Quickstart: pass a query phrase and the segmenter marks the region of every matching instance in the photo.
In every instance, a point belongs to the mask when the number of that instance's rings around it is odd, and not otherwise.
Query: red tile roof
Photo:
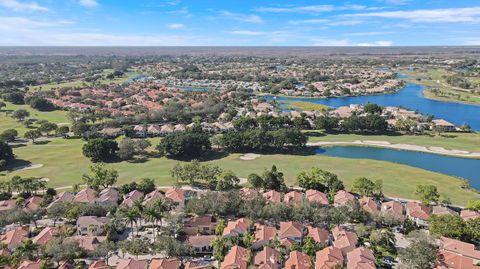
[[[248,252],[245,248],[237,246],[233,246],[229,252],[225,257],[223,262],[221,263],[220,268],[221,269],[247,269],[248,264],[247,257]]]
[[[308,255],[298,251],[291,251],[289,257],[285,263],[285,269],[308,269],[313,268],[310,258]]]
[[[152,259],[148,268],[149,269],[177,269],[179,268],[181,263],[180,260],[174,258],[172,259]]]
[[[335,266],[342,266],[344,258],[340,249],[332,246],[331,246],[316,252],[316,256],[315,269],[332,269],[337,267]]]

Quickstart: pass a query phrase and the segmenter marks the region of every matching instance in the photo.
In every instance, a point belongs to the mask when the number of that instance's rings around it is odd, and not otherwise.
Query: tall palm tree
[[[137,225],[137,222],[140,216],[140,213],[136,207],[132,207],[126,211],[125,218],[126,216],[127,221],[130,225],[132,233],[132,240],[134,240],[134,235],[133,230],[134,224]],[[138,234],[138,231],[137,232]]]
[[[153,233],[153,238],[155,242],[156,234],[156,225],[159,218],[161,221],[161,214],[152,206],[146,208],[143,213],[145,221],[148,222],[153,223],[154,230]]]
[[[16,251],[21,255],[19,256],[25,257],[28,259],[33,260],[36,255],[38,258],[38,245],[34,244],[32,240],[28,239],[29,240],[23,240],[20,246],[17,247],[15,251]]]

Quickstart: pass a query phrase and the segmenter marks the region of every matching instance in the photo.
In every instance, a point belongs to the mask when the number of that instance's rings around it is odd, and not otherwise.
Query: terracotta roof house
[[[479,211],[467,210],[462,210],[460,213],[460,215],[465,221],[471,219],[477,218],[480,217],[480,213]]]
[[[344,258],[340,249],[332,246],[331,246],[316,252],[316,254],[315,269],[332,269],[343,266],[343,264]]]
[[[445,237],[440,237],[440,248],[444,253],[444,257],[450,258],[452,261],[456,260],[460,261],[465,262],[465,258],[469,259],[469,266],[480,263],[480,251],[475,249],[475,246],[472,244],[464,242],[458,240]],[[457,258],[451,256],[453,255],[460,256],[464,258],[460,260]],[[469,267],[457,267],[460,268],[471,268]],[[453,266],[447,262],[446,265]],[[451,268],[456,268],[455,266]]]
[[[304,227],[302,223],[295,221],[291,221],[287,222],[280,222],[280,229],[278,233],[279,240],[280,239],[288,238],[296,241],[300,241],[302,238],[304,234]]]
[[[184,269],[209,269],[211,268],[211,264],[207,263],[202,263],[195,261],[190,261],[185,263]]]
[[[165,194],[165,197],[169,199],[174,203],[181,206],[185,205],[185,192],[183,189],[175,188],[171,188],[167,190]]]
[[[334,206],[335,206],[345,205],[350,201],[356,200],[355,199],[354,195],[346,191],[342,190],[341,190],[337,192],[334,197]]]
[[[193,236],[189,236],[187,240],[189,244],[193,249],[196,254],[203,254],[212,253],[213,249],[210,244],[214,240],[216,236],[214,235],[195,235]]]
[[[25,200],[25,202],[23,206],[23,210],[27,212],[35,211],[39,209],[43,200],[43,198],[38,196],[33,196]]]
[[[349,232],[340,227],[336,226],[332,229],[332,233],[334,240],[333,245],[341,250],[343,255],[345,255],[349,252],[356,248],[357,242],[358,244],[358,239],[357,235],[353,232]]]
[[[48,209],[55,205],[55,204],[65,202],[72,202],[75,197],[76,196],[69,192],[63,192],[59,194],[58,194],[56,199],[49,204],[47,208]]]
[[[363,210],[371,214],[375,212],[378,212],[378,206],[374,199],[370,197],[364,197],[359,200],[361,207],[362,205]]]
[[[258,191],[252,188],[242,188],[240,191],[240,195],[241,193],[242,197],[249,198],[253,198],[257,196],[258,196]]]
[[[400,202],[394,201],[390,201],[382,203],[380,211],[383,212],[389,213],[401,220],[403,221],[405,218],[405,217],[402,204]]]
[[[109,267],[104,260],[98,260],[100,261],[95,261],[91,264],[90,265],[88,268],[89,269],[108,269]]]
[[[11,230],[2,235],[0,235],[0,242],[6,245],[9,250],[13,250],[14,249],[21,244],[22,241],[28,239],[28,232],[25,230],[21,228],[17,228],[13,230]]]
[[[369,249],[364,247],[360,247],[353,250],[347,254],[347,269],[376,269],[375,262],[375,258],[373,252]]]
[[[442,250],[441,249],[438,253],[436,267],[433,269],[477,269],[480,267],[475,266],[470,258]]]
[[[74,202],[83,203],[93,203],[95,200],[95,190],[94,190],[90,188],[85,188],[76,194],[73,200]]]
[[[142,200],[144,196],[143,192],[141,192],[137,190],[134,190],[129,193],[124,195],[122,205],[130,208],[131,207],[135,204],[135,202]]]
[[[288,250],[292,245],[298,243],[294,240],[289,238],[284,238],[279,240],[281,245],[287,248]]]
[[[109,223],[110,219],[106,217],[86,216],[82,216],[77,219],[76,225],[77,227],[77,231],[79,235],[98,235],[102,233],[103,231],[103,226],[108,223]]]
[[[144,260],[126,259],[120,259],[117,265],[116,264],[116,269],[146,269],[148,265],[148,260]]]
[[[286,260],[284,269],[308,269],[313,268],[310,258],[308,255],[298,251],[291,251],[288,259]]]
[[[317,190],[313,190],[309,189],[311,190],[307,190],[305,194],[306,194],[306,199],[310,202],[318,203],[321,204],[325,205],[329,205],[329,201],[327,195]]]
[[[180,268],[180,264],[181,264],[180,260],[173,258],[169,259],[152,259],[149,266],[148,265],[148,269],[176,269]]]
[[[278,269],[280,268],[279,259],[279,252],[276,250],[270,247],[265,247],[262,251],[258,252],[255,256],[254,263],[257,269]]]
[[[108,188],[103,189],[100,193],[98,198],[96,199],[96,203],[103,204],[117,204],[117,203],[119,199],[119,194],[118,190],[112,187],[108,187]]]
[[[425,227],[428,226],[428,221],[430,217],[430,211],[428,207],[420,203],[414,202],[407,202],[406,207],[406,214],[408,218],[414,222],[417,226],[421,226]]]
[[[275,237],[277,233],[277,229],[275,227],[259,224],[255,224],[255,240],[252,246],[254,250],[255,249],[259,249],[269,244],[271,240]]]
[[[143,206],[148,206],[152,204],[154,204],[152,203],[158,200],[160,200],[165,197],[164,196],[161,192],[156,189],[155,190],[145,195],[145,196],[142,203]]]
[[[281,196],[280,192],[278,192],[274,190],[270,190],[270,191],[263,193],[263,196],[268,202],[279,203],[281,202]]]
[[[330,235],[329,231],[323,228],[320,228],[311,226],[307,226],[308,234],[306,235],[312,237],[315,242],[320,243],[328,243],[330,239]]]
[[[212,234],[214,231],[216,224],[212,215],[206,215],[204,216],[196,216],[185,220],[184,225],[184,230],[187,235],[206,234]]]
[[[242,235],[247,232],[248,232],[250,226],[250,222],[248,219],[244,218],[240,218],[240,219],[233,221],[229,221],[223,232],[223,236],[238,236]]]
[[[40,259],[38,259],[38,260],[34,262],[32,261],[24,261],[16,268],[19,269],[40,269],[42,267],[43,261]]]
[[[66,261],[65,261],[61,263],[60,263],[59,267],[56,269],[73,269],[74,267],[70,262]]]
[[[2,200],[4,201],[0,201],[0,212],[5,211],[11,210],[15,208],[16,206],[16,200]]]
[[[230,250],[229,253],[225,256],[224,260],[221,264],[219,269],[247,269],[248,264],[247,257],[248,252],[245,248],[238,246],[234,245]]]
[[[38,245],[44,245],[55,238],[55,237],[59,235],[59,229],[55,227],[45,227],[39,234],[32,239],[33,243],[37,244]]]
[[[432,207],[432,215],[449,215],[458,216],[459,214],[457,212],[446,206],[438,205],[436,205]]]
[[[290,191],[284,195],[284,199],[283,199],[285,203],[292,204],[300,204],[303,200],[303,194],[297,191]]]
[[[94,251],[100,243],[101,243],[107,239],[107,237],[105,236],[75,236],[68,238],[78,242],[80,247],[85,250],[90,251]]]

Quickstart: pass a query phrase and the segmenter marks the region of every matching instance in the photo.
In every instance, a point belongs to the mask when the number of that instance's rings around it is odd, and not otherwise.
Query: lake
[[[480,165],[480,159],[470,159],[434,154],[419,152],[390,149],[371,147],[343,146],[335,146],[315,149],[317,154],[335,157],[361,159],[369,159],[397,163],[419,168],[436,172],[452,176],[460,177],[469,180],[472,187],[480,190],[480,178],[478,172]]]
[[[306,98],[284,97],[275,97],[279,101],[298,101],[315,103],[325,105],[332,107],[348,106],[351,104],[366,104],[369,102],[376,103],[382,106],[402,106],[419,112],[425,115],[430,115],[436,118],[441,118],[451,122],[457,125],[461,125],[466,123],[470,125],[473,130],[480,130],[480,106],[476,105],[438,101],[425,98],[422,93],[425,89],[425,86],[406,82],[406,86],[401,90],[395,93],[379,95],[359,96],[331,98]],[[267,96],[267,99],[272,99],[272,96]]]
[[[174,88],[183,89],[181,90],[190,91],[208,91],[209,89],[210,88],[201,87],[197,87],[181,86],[169,85],[169,87]]]

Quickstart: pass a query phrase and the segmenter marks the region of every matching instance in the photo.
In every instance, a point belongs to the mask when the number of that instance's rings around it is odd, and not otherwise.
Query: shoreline
[[[323,142],[310,142],[306,145],[310,147],[333,146],[343,145],[358,146],[365,146],[382,148],[386,148],[398,150],[414,151],[419,152],[441,155],[463,158],[474,159],[480,159],[480,152],[470,152],[461,150],[457,150],[453,149],[452,150],[446,149],[442,147],[429,147],[410,144],[393,144],[387,141],[363,140],[357,140],[348,142],[343,141]]]

